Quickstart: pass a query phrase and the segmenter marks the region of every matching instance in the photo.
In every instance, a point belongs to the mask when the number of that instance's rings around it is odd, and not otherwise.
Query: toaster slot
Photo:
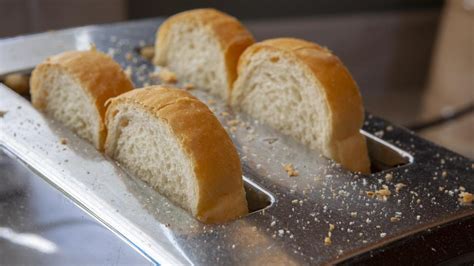
[[[249,179],[244,176],[244,186],[246,193],[246,197],[250,214],[256,212],[261,211],[271,206],[275,200],[273,196],[268,192],[258,185]]]
[[[362,134],[366,136],[367,143],[369,156],[371,163],[372,173],[376,173],[403,166],[409,164],[413,162],[413,156],[397,147],[373,135],[366,132],[367,131],[362,131]]]

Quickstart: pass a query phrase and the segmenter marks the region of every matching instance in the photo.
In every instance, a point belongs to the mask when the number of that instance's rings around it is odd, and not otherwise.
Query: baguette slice
[[[206,105],[185,91],[157,86],[153,86],[132,91],[111,99],[107,112],[106,119],[108,134],[105,146],[105,153],[119,162],[136,176],[149,183],[152,187],[178,205],[192,213],[198,220],[208,223],[220,223],[242,216],[248,212],[239,157],[231,140],[217,119]]]
[[[239,57],[246,47],[254,43],[253,37],[237,19],[214,9],[197,9],[176,14],[165,21],[160,27],[157,33],[154,62],[157,65],[164,66],[176,73],[179,79],[183,79],[198,87],[206,90],[227,100],[230,89],[236,77],[236,68]]]
[[[69,51],[49,58],[34,69],[30,81],[32,105],[61,122],[80,136],[93,143],[98,150],[102,150],[106,135],[106,129],[103,121],[106,109],[104,105],[107,100],[120,94],[133,89],[133,85],[122,70],[119,64],[110,57],[93,49],[89,51]]]
[[[364,109],[358,88],[351,76],[340,60],[327,49],[303,40],[288,38],[280,38],[265,41],[252,45],[244,52],[239,61],[238,68],[238,78],[234,84],[231,96],[231,103],[236,109],[241,109],[249,114],[286,134],[294,137],[311,148],[320,150],[324,156],[328,157],[342,164],[346,169],[356,172],[370,173],[370,165],[365,138],[359,131],[364,120]]]

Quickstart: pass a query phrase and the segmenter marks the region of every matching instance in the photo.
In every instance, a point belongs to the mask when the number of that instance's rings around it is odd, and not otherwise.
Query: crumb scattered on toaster
[[[145,59],[150,60],[154,57],[154,47],[152,46],[145,46],[140,49],[140,55],[145,58]]]
[[[3,118],[8,111],[1,111],[0,109],[0,118]]]
[[[399,222],[400,220],[400,218],[395,216],[394,217],[390,217],[390,220],[393,224],[395,222]]]
[[[225,112],[221,112],[221,115],[224,117],[229,116],[229,113],[224,111]]]
[[[402,188],[406,187],[406,185],[402,183],[398,183],[396,184],[395,185],[395,190],[398,194]]]
[[[463,191],[462,190],[460,194],[459,192],[459,201],[463,204],[469,204],[473,203],[474,199],[474,195],[471,193]]]
[[[291,177],[298,176],[299,174],[299,173],[294,167],[291,163],[288,163],[283,165],[283,169],[287,172],[288,176]]]
[[[60,144],[65,145],[68,143],[68,139],[66,138],[61,138],[60,140]]]
[[[366,195],[371,198],[375,198],[379,200],[386,201],[391,194],[391,192],[388,187],[387,185],[382,185],[382,188],[378,190],[374,191],[366,191]]]
[[[324,245],[328,246],[332,244],[331,238],[328,236],[324,238]]]
[[[329,232],[330,232],[334,231],[335,227],[335,225],[333,224],[329,224]]]
[[[392,173],[388,173],[385,175],[385,179],[387,182],[391,182],[393,179],[393,174]]]

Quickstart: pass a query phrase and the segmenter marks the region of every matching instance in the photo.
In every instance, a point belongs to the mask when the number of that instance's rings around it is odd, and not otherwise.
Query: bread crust
[[[228,96],[231,87],[237,76],[237,66],[239,57],[246,48],[255,42],[252,35],[236,18],[212,8],[206,8],[202,9],[196,9],[183,12],[174,15],[165,20],[158,30],[156,36],[154,64],[166,66],[166,55],[169,48],[169,40],[171,32],[171,26],[176,23],[185,22],[190,22],[194,21],[211,30],[213,34],[220,44],[221,52],[224,55],[226,67],[228,85],[227,94]]]
[[[32,104],[39,109],[44,109],[47,104],[46,100],[47,94],[42,85],[45,81],[44,79],[48,71],[54,68],[60,68],[70,75],[85,91],[95,105],[100,117],[99,145],[95,147],[102,151],[106,133],[106,129],[104,123],[104,118],[106,110],[105,103],[109,98],[117,96],[133,89],[133,84],[127,77],[118,63],[117,63],[109,56],[94,49],[86,51],[69,51],[48,58],[34,69],[30,82],[30,90],[32,98]]]
[[[337,56],[331,53],[331,51],[314,43],[303,40],[292,38],[276,38],[256,43],[247,48],[240,58],[238,65],[238,74],[243,73],[244,68],[249,64],[252,56],[262,50],[276,50],[296,59],[306,71],[306,76],[313,77],[314,81],[321,85],[323,95],[326,99],[330,117],[331,131],[329,135],[330,145],[331,146],[330,153],[326,155],[340,163],[349,170],[357,172],[370,173],[370,164],[365,137],[360,132],[364,119],[364,111],[362,99],[357,85],[347,69]],[[232,103],[237,106],[240,103]]]
[[[239,156],[230,138],[218,120],[206,105],[190,94],[181,90],[160,86],[153,86],[132,91],[110,100],[106,117],[107,126],[112,119],[115,111],[122,104],[135,106],[144,110],[154,117],[169,125],[176,138],[192,163],[196,179],[198,204],[193,214],[198,220],[208,223],[219,223],[228,221],[243,215],[248,212],[242,177],[242,171]],[[113,148],[108,146],[111,141],[107,140],[105,147],[107,154]]]

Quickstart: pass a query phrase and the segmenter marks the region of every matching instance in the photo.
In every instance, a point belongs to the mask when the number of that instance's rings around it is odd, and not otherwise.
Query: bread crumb
[[[131,61],[133,57],[133,56],[131,52],[127,52],[125,55],[125,59],[129,61]]]
[[[372,191],[366,191],[366,195],[371,198],[373,198],[375,195],[376,194]]]
[[[388,186],[384,185],[382,185],[382,189],[381,189],[374,191],[366,191],[367,196],[371,198],[377,197],[376,198],[379,200],[386,201],[391,194],[390,190],[389,190]]]
[[[446,177],[447,175],[447,171],[443,170],[441,175],[443,176],[441,177]]]
[[[183,89],[188,90],[192,90],[194,89],[194,85],[190,83],[186,83],[183,85]]]
[[[381,233],[380,236],[382,238],[383,238],[388,234],[384,233]]]
[[[1,111],[0,109],[0,118],[3,118],[8,111]]]
[[[278,234],[280,237],[284,235],[284,230],[280,229],[278,230]]]
[[[175,83],[177,82],[177,78],[175,73],[165,68],[162,68],[158,74],[157,74],[160,80],[166,83]]]
[[[229,116],[229,113],[227,112],[221,112],[221,115],[224,117]]]
[[[395,216],[393,217],[391,217],[390,220],[392,222],[396,222],[400,221],[400,218]]]
[[[353,218],[357,217],[357,212],[352,212],[350,213],[351,217],[355,217]]]
[[[393,174],[391,173],[387,173],[385,176],[385,180],[388,182],[392,181],[393,179]]]
[[[237,127],[233,126],[230,128],[231,133],[232,132],[236,132],[237,131]]]
[[[327,236],[327,237],[324,238],[324,245],[327,246],[331,245],[332,243],[331,238]]]
[[[6,86],[10,88],[19,94],[25,95],[29,93],[29,79],[28,75],[15,73],[16,74],[10,74],[5,76],[3,82]]]
[[[69,142],[68,141],[67,138],[61,138],[60,140],[60,144],[65,145]]]
[[[462,191],[459,195],[459,201],[463,204],[471,204],[474,200],[474,195],[471,193]]]
[[[402,183],[398,183],[395,185],[395,189],[398,194],[402,188],[406,187],[406,185]]]
[[[335,225],[333,224],[329,224],[329,231],[331,232],[335,229]]]
[[[291,177],[298,176],[299,174],[299,172],[293,168],[295,167],[290,163],[283,165],[283,169],[287,172],[288,176]]]
[[[382,185],[382,189],[379,190],[375,192],[377,196],[381,196],[385,197],[386,196],[390,196],[391,194],[390,189],[389,191],[388,186],[384,185]]]
[[[152,60],[154,56],[155,51],[153,46],[145,46],[140,49],[140,55],[146,59],[148,60]]]

